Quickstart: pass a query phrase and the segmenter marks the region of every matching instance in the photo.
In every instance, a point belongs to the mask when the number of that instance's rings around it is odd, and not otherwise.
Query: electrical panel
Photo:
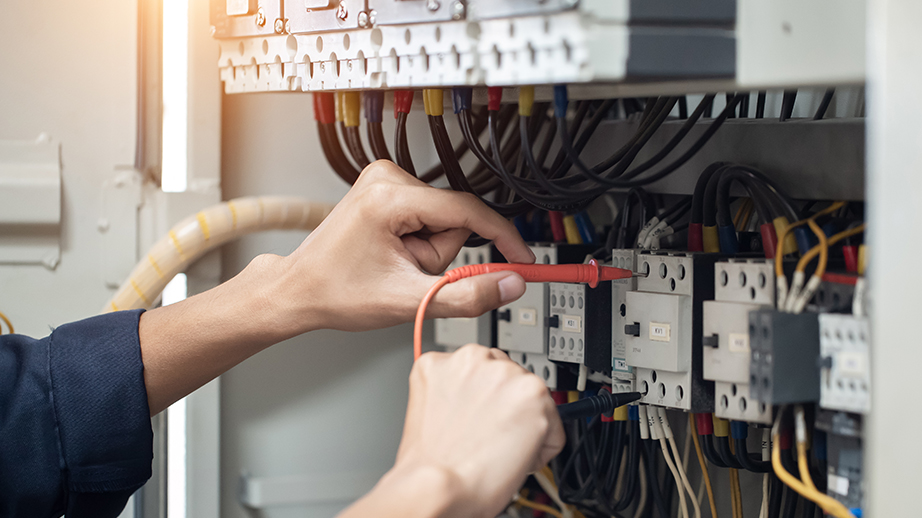
[[[637,279],[637,290],[626,294],[625,334],[627,363],[634,368],[636,389],[644,395],[642,402],[666,407],[699,412],[713,411],[713,383],[705,381],[702,376],[702,316],[703,302],[712,298],[714,291],[714,263],[717,257],[712,254],[703,254],[643,251],[636,257],[638,271],[647,275]]]
[[[480,344],[491,344],[493,340],[493,312],[473,318],[436,319],[434,324],[435,330],[435,344],[450,349],[455,349],[471,343]],[[472,264],[482,264],[491,262],[492,252],[492,246],[484,246],[476,248],[463,250],[449,266],[448,270]]]
[[[750,358],[749,313],[764,307],[775,307],[775,279],[773,265],[763,260],[732,260],[715,264],[715,300],[703,302],[703,378],[715,382],[715,414],[720,418],[768,424],[773,420],[770,405],[751,402],[749,398]]]

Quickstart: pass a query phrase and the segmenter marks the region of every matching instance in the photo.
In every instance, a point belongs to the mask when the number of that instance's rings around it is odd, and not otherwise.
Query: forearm
[[[386,518],[425,518],[448,517],[467,517],[479,515],[472,502],[465,502],[463,486],[460,479],[448,470],[432,466],[422,467],[396,467],[386,474],[373,490],[340,514],[338,518],[364,518],[370,516]]]
[[[269,346],[296,335],[321,326],[319,322],[306,320],[302,311],[294,318],[295,307],[280,296],[288,272],[287,257],[261,256],[236,277],[213,289],[178,303],[152,310],[141,316],[139,333],[145,380],[151,415],[159,413],[170,405],[246,359]]]

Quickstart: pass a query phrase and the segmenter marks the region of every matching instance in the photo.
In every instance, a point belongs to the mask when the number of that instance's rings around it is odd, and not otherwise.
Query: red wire
[[[414,361],[419,359],[422,353],[422,336],[423,324],[425,319],[425,315],[428,305],[437,292],[443,287],[451,282],[449,276],[443,276],[432,286],[423,299],[418,309],[415,320],[414,335]]]

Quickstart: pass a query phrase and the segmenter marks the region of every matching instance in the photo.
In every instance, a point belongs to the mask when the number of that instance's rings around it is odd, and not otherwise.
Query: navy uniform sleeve
[[[109,314],[58,327],[50,336],[39,341],[15,334],[0,337],[0,517],[56,517],[66,513],[67,518],[98,517],[117,517],[131,494],[151,477],[152,435],[138,334],[139,310]]]

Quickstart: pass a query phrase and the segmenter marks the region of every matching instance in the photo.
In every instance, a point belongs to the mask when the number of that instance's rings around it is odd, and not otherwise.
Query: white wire
[[[659,440],[665,461],[675,480],[676,485],[679,489],[678,493],[680,498],[680,502],[679,506],[681,511],[682,518],[689,518],[686,500],[686,493],[682,489],[682,481],[675,464],[671,458],[667,445],[667,441],[662,438]]]
[[[646,507],[648,490],[646,469],[643,462],[641,462],[637,465],[639,466],[638,475],[640,479],[640,503],[635,511],[633,518],[641,518],[643,515]]]
[[[695,518],[701,518],[701,510],[695,494],[692,489],[689,482],[685,468],[683,466],[679,465],[677,469],[681,478],[682,484],[692,503]],[[668,440],[673,452],[677,459],[678,459],[679,452],[675,440],[671,436]]]

